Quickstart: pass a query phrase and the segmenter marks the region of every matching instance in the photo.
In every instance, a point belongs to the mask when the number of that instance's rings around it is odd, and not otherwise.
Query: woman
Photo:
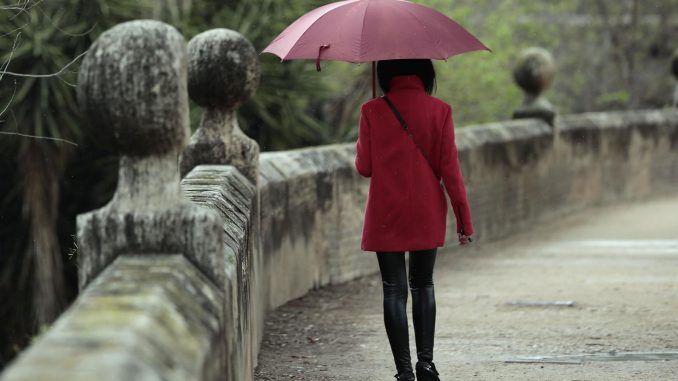
[[[431,60],[425,59],[379,61],[377,65],[378,80],[385,97],[374,99],[362,104],[355,167],[362,176],[371,178],[362,235],[361,250],[376,252],[383,285],[384,323],[397,370],[396,380],[415,380],[410,357],[406,307],[409,287],[412,293],[412,311],[418,360],[415,367],[418,380],[440,380],[433,361],[433,347],[436,310],[432,277],[437,248],[444,245],[446,228],[447,204],[443,187],[449,195],[455,216],[459,243],[465,245],[470,242],[473,231],[470,211],[456,149],[451,106],[431,95],[435,82],[435,72]],[[406,273],[404,252],[409,251],[409,280]]]

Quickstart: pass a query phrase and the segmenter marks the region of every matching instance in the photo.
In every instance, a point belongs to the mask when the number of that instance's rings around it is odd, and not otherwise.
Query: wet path
[[[437,304],[437,315],[434,360],[444,380],[678,380],[678,196],[649,201],[590,210],[538,228],[502,242],[478,244],[464,249],[439,253],[434,276]],[[342,285],[323,288],[284,305],[269,316],[257,370],[257,380],[394,380],[394,367],[383,325],[380,280],[377,274]],[[411,354],[416,355],[411,315],[409,310]],[[574,302],[574,306],[554,306],[537,304],[552,301]],[[533,356],[547,356],[540,362],[533,362]],[[659,358],[654,361],[639,361],[644,358]]]

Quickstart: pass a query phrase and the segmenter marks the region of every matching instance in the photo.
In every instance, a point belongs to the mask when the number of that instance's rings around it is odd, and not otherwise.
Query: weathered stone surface
[[[598,113],[564,116],[556,121],[555,132],[549,133],[548,126],[526,121],[522,128],[506,125],[506,137],[501,147],[489,148],[487,143],[466,147],[464,142],[477,140],[487,126],[477,126],[459,130],[460,155],[478,238],[486,240],[500,238],[529,227],[539,221],[591,206],[622,200],[637,199],[671,192],[678,184],[678,112],[666,110]],[[533,136],[525,140],[513,134],[525,135],[525,129],[533,130]],[[448,244],[454,244],[453,231],[448,230]],[[515,162],[515,157],[534,158]]]
[[[237,121],[236,108],[255,94],[259,79],[259,65],[258,56],[252,44],[236,31],[220,28],[198,34],[188,43],[189,67],[189,96],[204,109],[201,123],[180,157],[180,175],[186,177],[182,183],[184,191],[195,202],[213,209],[221,215],[226,245],[232,257],[237,283],[233,285],[235,303],[227,320],[233,324],[234,334],[229,340],[229,354],[232,366],[229,375],[233,380],[251,380],[262,335],[265,304],[253,301],[261,292],[258,271],[264,259],[261,247],[260,235],[255,233],[260,230],[259,194],[259,145],[242,132]]]
[[[216,109],[207,108],[203,114],[201,125],[192,136],[188,145],[181,154],[180,165],[182,178],[197,165],[206,164],[234,165],[250,182],[256,183],[258,168],[259,146],[254,140],[245,135],[239,127],[234,110]]]
[[[361,221],[369,183],[358,175],[353,166],[355,151],[350,143],[284,151],[263,153],[261,157],[261,199],[262,223],[261,228],[262,250],[265,255],[262,282],[266,282],[262,288],[267,294],[260,297],[267,302],[267,308],[272,308],[304,294],[310,289],[331,283],[342,282],[377,270],[376,263],[368,253],[360,252]]]
[[[259,83],[260,67],[257,53],[253,46],[246,38],[236,31],[223,28],[217,28],[200,33],[191,39],[188,44],[189,66],[189,96],[199,105],[206,108],[216,108],[235,109],[253,96]]]
[[[555,75],[556,69],[555,63],[550,53],[542,48],[533,47],[524,50],[520,55],[513,69],[513,74],[515,82],[522,88],[525,93],[524,103],[513,113],[513,119],[532,118],[538,118],[544,120],[552,126],[556,112],[552,104],[545,98],[541,95],[551,84]]]
[[[81,290],[118,256],[127,252],[155,254],[164,252],[182,253],[215,282],[223,286],[227,278],[225,272],[229,262],[229,252],[224,239],[218,238],[225,236],[219,216],[209,210],[192,204],[188,201],[182,201],[165,207],[145,208],[134,211],[130,210],[118,210],[113,203],[101,209],[77,216],[78,231],[79,281]]]
[[[556,68],[554,60],[552,56],[547,50],[536,47],[532,47],[524,50],[520,54],[513,70],[513,75],[516,82],[524,91],[535,96],[540,94],[548,88],[551,84],[555,75]]]
[[[226,267],[229,281],[224,292],[231,297],[225,303],[225,322],[227,337],[227,354],[229,371],[225,379],[232,380],[251,380],[262,335],[264,311],[262,305],[257,297],[261,292],[257,269],[261,267],[261,256],[257,246],[258,242],[255,231],[258,231],[256,203],[257,192],[252,183],[247,179],[233,166],[201,165],[195,168],[182,180],[181,184],[185,195],[197,204],[214,211],[220,215],[226,248],[228,253]],[[204,238],[209,241],[218,236]]]
[[[21,354],[1,377],[3,381],[67,380],[71,381],[112,380],[118,381],[141,380],[223,380],[226,366],[224,352],[224,333],[222,327],[224,295],[214,284],[181,255],[162,254],[158,255],[125,255],[120,257],[99,276],[79,297],[73,306],[57,320],[52,328],[27,350]]]
[[[183,147],[188,134],[187,64],[185,39],[174,27],[158,21],[148,20],[136,20],[119,24],[101,34],[93,44],[83,60],[78,76],[77,98],[82,113],[90,128],[112,129],[121,154],[146,156],[155,153],[164,153]]]
[[[120,24],[103,33],[86,54],[79,76],[78,100],[88,125],[113,130],[121,155],[118,184],[113,199],[101,209],[77,216],[78,234],[79,283],[81,290],[119,255],[126,253],[182,253],[219,284],[226,282],[226,250],[219,216],[190,202],[181,194],[177,157],[188,136],[187,64],[185,40],[175,28],[161,22],[149,20],[137,20]]]
[[[197,103],[205,108],[200,126],[192,137],[181,157],[181,175],[185,176],[191,169],[200,164],[224,164],[233,165],[256,186],[258,181],[258,162],[259,148],[257,143],[245,135],[237,124],[236,108],[254,94],[258,85],[260,72],[258,57],[254,48],[248,40],[237,32],[228,29],[218,28],[201,33],[192,38],[188,45],[189,63],[189,96]]]
[[[257,313],[259,304],[252,303],[252,283],[256,280],[252,271],[259,259],[258,241],[250,232],[258,230],[257,194],[255,186],[235,168],[227,166],[196,168],[195,174],[186,177],[187,194],[195,203],[186,198],[181,190],[177,157],[188,135],[187,62],[185,55],[185,42],[175,29],[155,21],[143,20],[118,25],[103,35],[106,45],[94,44],[86,59],[88,63],[81,75],[79,98],[86,116],[93,125],[97,114],[105,114],[119,143],[121,154],[118,188],[111,202],[101,209],[78,216],[78,233],[80,286],[83,290],[97,275],[118,257],[130,252],[140,255],[153,255],[159,253],[181,253],[214,282],[222,295],[223,310],[220,329],[226,335],[220,339],[225,348],[215,354],[229,366],[218,371],[221,380],[251,380],[263,322],[263,314]],[[208,109],[221,123],[218,127],[233,126],[234,110]],[[258,147],[255,143],[247,155],[241,156],[254,161],[254,174],[258,158]],[[149,93],[147,88],[165,88],[165,81],[175,86],[170,93]],[[126,92],[109,86],[125,87],[116,81],[116,77],[124,77],[130,89]],[[110,46],[125,48],[124,60],[114,60],[115,49]],[[222,139],[223,147],[234,147]],[[119,39],[135,39],[135,44]],[[232,59],[234,52],[225,52]],[[153,49],[151,55],[143,48]],[[107,60],[106,64],[100,61],[102,56]],[[125,106],[124,110],[110,109]]]
[[[667,110],[585,114],[561,117],[554,128],[536,119],[508,121],[457,129],[457,143],[478,240],[493,240],[529,228],[538,222],[593,205],[668,193],[678,187],[678,112]],[[372,254],[359,250],[365,203],[370,181],[359,176],[354,167],[355,143],[262,153],[260,164],[262,218],[261,235],[265,258],[262,281],[268,308],[274,308],[319,286],[344,281],[379,270]],[[455,221],[450,210],[446,239],[446,247],[456,247]]]

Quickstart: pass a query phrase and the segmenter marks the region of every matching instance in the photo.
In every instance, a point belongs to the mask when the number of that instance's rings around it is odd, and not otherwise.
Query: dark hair
[[[425,91],[430,95],[434,90],[436,83],[436,76],[432,61],[429,59],[398,59],[396,60],[382,60],[377,63],[378,80],[380,87],[384,93],[389,92],[391,79],[396,76],[403,75],[410,75],[414,74],[419,76],[424,85]]]

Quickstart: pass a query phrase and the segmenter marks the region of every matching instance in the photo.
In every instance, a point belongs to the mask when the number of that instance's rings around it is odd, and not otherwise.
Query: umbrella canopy
[[[284,60],[295,59],[315,59],[318,72],[320,69],[320,60],[337,60],[355,63],[373,62],[373,97],[375,94],[374,61],[396,59],[445,59],[457,54],[479,50],[491,50],[453,20],[436,10],[404,0],[346,0],[328,4],[315,9],[302,16],[290,25],[261,52],[272,53]]]
[[[283,59],[309,59],[338,60],[356,63],[392,59],[415,58],[445,59],[456,54],[479,50],[489,50],[485,45],[450,18],[431,8],[403,0],[347,0],[321,6],[302,16],[290,25],[262,51],[272,53]]]

